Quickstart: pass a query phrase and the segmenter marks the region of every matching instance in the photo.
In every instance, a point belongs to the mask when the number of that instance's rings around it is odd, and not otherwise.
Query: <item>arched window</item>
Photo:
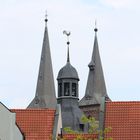
[[[62,83],[59,83],[58,86],[58,95],[59,97],[62,96]]]
[[[64,96],[69,96],[70,94],[70,83],[66,82],[65,84],[64,82]]]
[[[77,88],[76,87],[76,83],[72,83],[72,96],[75,96],[76,98],[76,94]]]

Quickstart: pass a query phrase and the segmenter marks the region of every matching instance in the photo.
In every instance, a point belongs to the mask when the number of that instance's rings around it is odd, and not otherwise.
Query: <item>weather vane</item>
[[[67,36],[67,45],[69,45],[70,44],[69,39],[69,37],[71,33],[72,32],[64,30],[63,33],[64,34]]]
[[[69,43],[70,45],[69,39],[70,33],[71,35],[70,31],[68,31],[64,30],[63,33],[64,34],[67,36],[67,43],[68,47],[67,50],[68,48],[67,53],[67,62],[70,62],[69,51]]]

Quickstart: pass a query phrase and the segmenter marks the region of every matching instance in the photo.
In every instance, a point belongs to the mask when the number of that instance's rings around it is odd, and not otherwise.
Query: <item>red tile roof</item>
[[[73,140],[78,136],[80,136],[85,139],[89,138],[92,139],[98,138],[98,135],[96,134],[64,134],[63,137],[65,140]]]
[[[55,110],[49,109],[14,109],[10,111],[17,113],[16,114],[16,122],[19,127],[24,134],[25,138],[25,140],[49,140],[51,139],[53,127],[54,121]]]
[[[114,140],[140,140],[140,102],[107,102],[106,105],[105,122],[105,127],[112,127],[112,131],[107,134],[108,137],[112,137],[113,139]]]

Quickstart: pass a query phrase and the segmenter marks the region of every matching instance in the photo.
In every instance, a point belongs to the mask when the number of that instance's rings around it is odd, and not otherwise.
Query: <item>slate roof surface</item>
[[[80,100],[79,104],[80,106],[93,105],[101,104],[101,101],[102,97],[106,97],[105,96],[109,98],[107,94],[106,87],[105,83],[103,70],[100,56],[99,47],[97,37],[97,30],[95,27],[95,36],[93,49],[92,56],[91,60],[88,66],[89,66],[89,71],[87,83],[86,87],[85,96]]]
[[[71,62],[67,62],[65,66],[62,68],[60,70],[58,74],[57,80],[58,79],[68,79],[66,78],[70,79],[68,78],[73,79],[78,79],[79,80],[78,74],[76,69],[69,63]]]
[[[28,106],[27,108],[48,108],[55,109],[57,104],[56,96],[55,91],[54,81],[53,70],[51,57],[51,53],[49,41],[49,38],[47,24],[47,19],[45,19],[45,29],[43,42],[42,49],[41,58],[40,62],[38,78],[37,83],[35,98],[32,101]]]
[[[25,137],[25,140],[50,140],[51,138],[53,129],[54,121],[55,110],[51,109],[12,109],[11,111],[16,113],[16,122],[20,129],[23,133]]]
[[[107,102],[106,105],[105,122],[105,127],[112,127],[112,131],[107,134],[108,137],[112,137],[113,139],[114,140],[140,140],[140,102]]]

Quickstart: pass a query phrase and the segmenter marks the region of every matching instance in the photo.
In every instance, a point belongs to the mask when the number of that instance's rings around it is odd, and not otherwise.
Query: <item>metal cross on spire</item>
[[[47,9],[45,12],[45,26],[47,24],[48,18]]]
[[[67,56],[67,62],[70,62],[69,51],[69,43],[70,45],[69,39],[70,33],[71,35],[70,31],[68,31],[64,30],[63,33],[64,34],[67,36],[67,43],[68,47]]]
[[[94,29],[95,33],[98,31],[97,26],[97,20],[95,20],[95,28]]]

